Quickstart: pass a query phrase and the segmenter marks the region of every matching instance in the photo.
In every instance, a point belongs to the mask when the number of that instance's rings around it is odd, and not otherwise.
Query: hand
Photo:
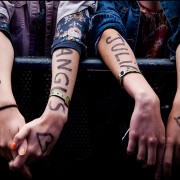
[[[16,158],[9,162],[9,167],[13,169],[17,169],[21,168],[23,164],[27,164],[28,165],[44,157],[48,156],[56,143],[58,139],[64,125],[67,119],[67,115],[63,115],[59,112],[55,112],[57,113],[46,113],[39,118],[36,119],[24,125],[16,135],[13,140],[13,141],[17,146],[18,149],[23,140],[27,139],[27,143],[28,145],[26,154],[22,156],[20,155],[16,156]]]
[[[1,111],[0,112],[0,143],[1,141],[0,148],[1,156],[2,156],[8,161],[15,159],[18,154],[18,152],[16,151],[12,151],[10,147],[10,145],[16,133],[18,133],[19,130],[25,123],[24,117],[21,114],[17,108],[8,108]],[[31,174],[27,166],[25,165],[24,164],[20,170],[19,168],[20,173],[24,175],[23,176],[27,177],[31,177]],[[27,142],[28,141],[24,140],[21,145],[20,147],[26,147]]]
[[[127,153],[131,155],[135,153],[135,149],[137,149],[137,156],[136,156],[138,161],[142,162],[143,166],[147,168],[148,168],[152,167],[156,165],[155,179],[158,179],[162,174],[162,164],[164,152],[165,144],[165,128],[161,117],[160,110],[160,105],[159,100],[155,94],[155,96],[153,95],[150,99],[145,96],[139,101],[135,102],[135,106],[134,111],[131,118],[129,136],[129,140],[127,149]]]
[[[177,111],[175,111],[175,109],[172,110],[169,116],[166,129],[166,145],[164,158],[163,165],[164,178],[168,180],[171,178],[171,171],[173,166],[177,168],[178,167],[180,167],[180,148],[179,150],[180,144],[180,117],[176,115],[177,113],[174,112],[179,112],[178,109],[180,109],[176,107],[177,109]]]

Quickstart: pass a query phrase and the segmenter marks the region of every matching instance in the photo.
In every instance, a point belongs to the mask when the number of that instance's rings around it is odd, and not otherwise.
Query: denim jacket
[[[12,41],[16,56],[26,56],[37,55],[36,52],[40,45],[43,44],[43,55],[47,56],[58,47],[70,47],[75,49],[81,53],[82,46],[86,48],[85,42],[83,40],[88,30],[89,26],[89,19],[91,14],[95,12],[96,8],[96,1],[0,1],[0,30]],[[45,35],[39,39],[38,35],[40,37],[42,32]],[[37,44],[38,39],[41,44]],[[42,18],[43,22],[39,23]],[[43,28],[39,28],[43,25]],[[68,43],[71,41],[73,43]],[[39,5],[43,4],[43,6]],[[38,28],[40,29],[38,32]]]
[[[117,30],[126,40],[134,52],[135,50],[138,37],[138,33],[140,21],[140,9],[138,4],[137,1],[99,1],[98,3],[98,7],[96,12],[92,18],[90,30],[90,35],[92,36],[92,40],[93,46],[97,44],[97,42],[103,31],[108,28],[113,28]],[[178,45],[180,41],[180,2],[178,1],[160,1],[160,3],[165,14],[170,25],[171,30],[172,34],[167,43],[170,53],[170,58],[171,60],[175,59],[175,52]]]

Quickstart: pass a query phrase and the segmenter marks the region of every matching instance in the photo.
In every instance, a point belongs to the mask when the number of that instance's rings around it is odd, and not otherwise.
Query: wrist
[[[67,107],[65,111],[64,112],[63,108],[59,108],[58,110],[53,110],[50,108],[50,104],[48,103],[44,112],[42,115],[42,119],[49,121],[50,118],[52,123],[53,122],[60,124],[65,124],[67,122],[68,116],[68,109]]]
[[[150,107],[155,107],[160,106],[160,102],[158,97],[153,91],[152,93],[148,91],[145,91],[141,92],[137,94],[136,93],[135,100],[136,103],[141,105],[142,107],[142,108],[146,106],[147,108],[147,106]]]
[[[0,107],[6,106],[12,104],[16,104],[16,101],[14,100],[6,100],[8,99],[5,100],[1,99],[0,102]]]
[[[0,93],[0,107],[3,106],[5,106],[9,104],[16,104],[16,101],[12,93],[7,91],[4,92],[4,90],[1,90]]]
[[[69,97],[70,96],[67,96],[64,94],[58,91],[51,91],[49,97],[49,98],[53,96],[63,101],[64,105],[68,108],[69,108],[70,102],[71,101]]]
[[[123,87],[123,78],[128,74],[133,73],[137,73],[141,74],[140,70],[135,67],[126,67],[122,70],[121,70],[118,76],[118,78],[117,78],[121,86]]]

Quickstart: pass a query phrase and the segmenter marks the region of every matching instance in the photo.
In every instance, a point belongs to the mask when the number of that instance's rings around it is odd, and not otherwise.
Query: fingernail
[[[15,150],[16,148],[16,144],[15,143],[11,143],[10,148],[11,150]]]
[[[22,156],[26,154],[25,148],[20,148],[18,152],[19,155]]]

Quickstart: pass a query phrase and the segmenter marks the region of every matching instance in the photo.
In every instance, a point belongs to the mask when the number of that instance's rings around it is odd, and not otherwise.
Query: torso
[[[167,41],[170,36],[171,33],[169,24],[159,2],[160,1],[139,1],[139,6],[141,11],[141,15],[139,28],[138,37],[136,48],[136,56],[140,57],[153,58],[165,58],[169,56],[169,52],[167,48]]]

